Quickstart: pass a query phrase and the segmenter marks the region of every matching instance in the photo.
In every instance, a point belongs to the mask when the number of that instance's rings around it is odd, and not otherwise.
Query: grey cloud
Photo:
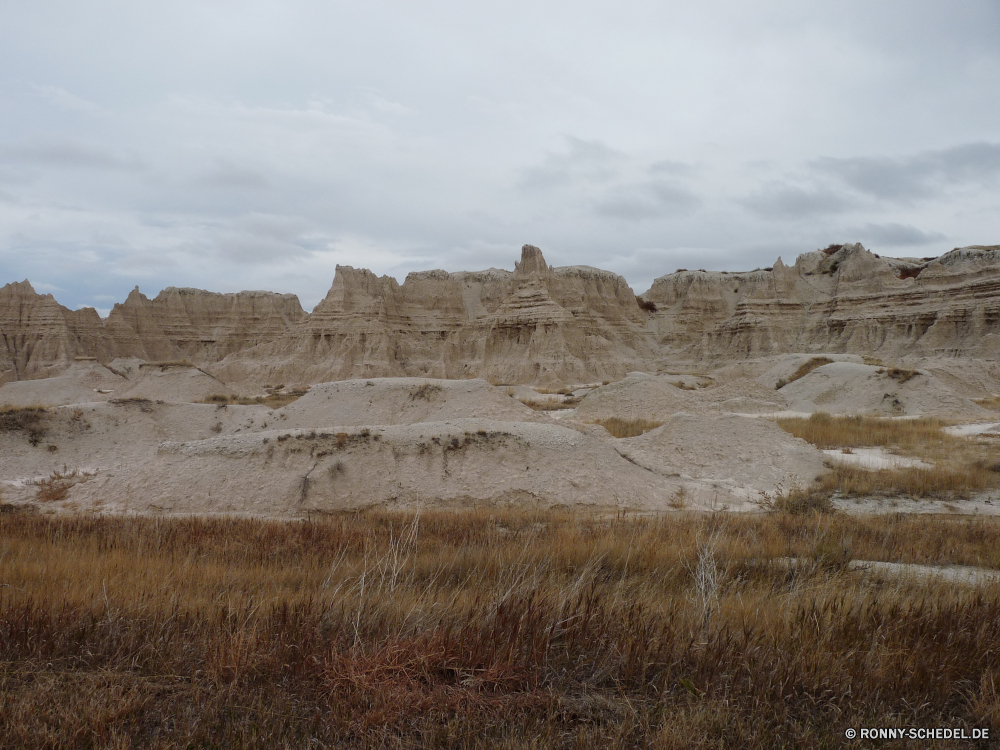
[[[881,245],[894,247],[901,246],[925,245],[944,240],[946,236],[938,232],[925,232],[913,226],[896,223],[875,224],[869,223],[863,227],[848,233],[866,241]]]
[[[650,164],[647,169],[652,174],[665,174],[675,176],[686,176],[692,174],[694,170],[693,166],[687,163],[669,160],[660,160]]]
[[[272,187],[271,179],[261,171],[220,158],[215,160],[214,164],[195,179],[196,184],[205,187],[214,188],[255,190],[266,189]]]
[[[660,217],[685,215],[696,209],[702,203],[697,195],[684,188],[660,182],[651,182],[646,184],[626,186],[609,191],[605,196],[595,202],[595,208],[598,213],[607,217],[632,221],[651,219]]]
[[[62,109],[92,114],[102,113],[101,107],[95,103],[82,97],[76,95],[58,86],[46,85],[37,85],[33,87],[37,94],[53,105]]]
[[[12,145],[0,145],[0,161],[8,163],[17,163],[66,168],[129,170],[136,170],[142,168],[142,161],[133,155],[116,153],[110,150],[92,146],[72,140],[62,139],[39,139]]]
[[[625,155],[599,141],[589,141],[570,136],[565,136],[569,146],[568,154],[549,154],[541,164],[524,170],[520,182],[523,187],[534,188],[549,188],[583,180],[590,182],[607,182],[617,177],[626,159]]]
[[[219,254],[227,261],[243,264],[270,264],[281,263],[291,259],[307,257],[316,251],[298,242],[242,233],[224,237],[218,241]]]
[[[859,191],[884,199],[902,201],[932,196],[948,185],[991,182],[1000,176],[1000,144],[981,142],[958,146],[943,150],[929,151],[902,158],[879,157],[843,158],[821,158],[811,163],[817,171],[837,178]]]
[[[754,213],[766,219],[792,219],[842,213],[854,207],[854,201],[843,194],[825,187],[807,188],[781,183],[770,183],[746,198],[742,199],[741,203]]]

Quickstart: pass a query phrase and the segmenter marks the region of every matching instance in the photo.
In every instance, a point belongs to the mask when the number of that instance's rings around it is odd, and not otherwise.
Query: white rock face
[[[103,321],[91,310],[69,311],[49,295],[37,295],[27,281],[0,287],[0,383],[50,377],[66,370],[81,356],[108,363],[119,357],[150,361],[191,361],[226,383],[255,386],[379,377],[480,378],[503,384],[589,383],[620,379],[631,371],[659,372],[678,359],[727,362],[793,352],[821,352],[886,358],[918,357],[995,359],[1000,356],[1000,247],[968,247],[927,259],[880,258],[858,245],[835,246],[799,256],[795,263],[743,273],[681,271],[658,278],[639,304],[623,277],[587,266],[549,267],[538,248],[526,244],[514,270],[449,273],[438,270],[411,273],[403,284],[362,269],[339,266],[327,297],[308,315],[294,296],[255,291],[229,295],[169,287],[150,300],[136,290]]]
[[[993,358],[1000,354],[1000,247],[974,247],[958,249],[936,258],[900,259],[878,257],[857,244],[839,246],[801,255],[790,268],[778,260],[772,268],[745,273],[679,272],[660,277],[643,297],[659,307],[650,324],[660,345],[673,352],[696,356],[745,358],[792,352],[840,352],[891,357],[936,355]]]

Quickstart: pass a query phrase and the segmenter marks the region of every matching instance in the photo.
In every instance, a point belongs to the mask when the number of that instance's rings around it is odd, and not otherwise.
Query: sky
[[[305,0],[175,0],[171,3],[37,1],[0,3],[0,284],[25,279],[71,308],[94,306],[103,315],[137,285],[149,297],[170,285],[224,292],[257,289],[296,293],[307,310],[326,296],[338,263],[403,278],[410,270],[512,268],[526,242],[541,247],[550,265],[591,265],[621,273],[637,293],[676,268],[747,271],[834,243],[859,241],[881,255],[933,257],[960,245],[1000,243],[1000,8],[998,0],[819,2],[809,0],[568,2],[507,0],[501,3]]]

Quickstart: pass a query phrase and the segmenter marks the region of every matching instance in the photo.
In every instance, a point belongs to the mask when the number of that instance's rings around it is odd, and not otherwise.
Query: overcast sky
[[[637,292],[679,267],[745,271],[835,242],[859,241],[883,255],[932,256],[962,245],[1000,243],[1000,4],[997,0],[840,2],[560,2],[507,0],[502,3],[305,0],[159,3],[36,0],[0,3],[0,284],[25,278],[69,307],[92,306],[105,313],[137,284],[149,297],[171,284],[228,292],[258,288],[297,294],[309,310],[327,293],[338,262],[402,278],[411,270],[512,268],[523,243],[539,245],[551,265],[588,264],[622,273]]]

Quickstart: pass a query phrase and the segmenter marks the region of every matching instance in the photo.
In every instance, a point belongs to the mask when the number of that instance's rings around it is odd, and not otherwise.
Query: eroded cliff
[[[136,289],[102,321],[93,309],[68,310],[49,295],[38,295],[26,280],[0,288],[0,382],[56,375],[83,355],[106,362],[121,357],[161,360],[189,359],[226,381],[269,383],[315,382],[382,376],[483,377],[495,383],[592,382],[619,378],[631,370],[656,370],[674,358],[741,359],[785,352],[827,351],[888,356],[957,356],[996,358],[1000,353],[1000,246],[960,248],[934,259],[883,258],[858,245],[838,245],[800,256],[791,267],[778,260],[773,267],[742,273],[682,271],[657,278],[640,305],[622,276],[587,266],[549,267],[538,248],[526,244],[513,272],[499,269],[453,273],[438,270],[410,273],[403,283],[367,270],[339,265],[327,297],[308,315],[293,296],[260,291],[223,294],[170,287],[151,300]]]
[[[699,357],[752,357],[792,351],[818,351],[875,354],[894,357],[939,355],[996,358],[1000,352],[1000,247],[973,247],[957,249],[937,258],[903,259],[880,257],[855,243],[802,254],[790,268],[779,259],[772,268],[743,273],[681,271],[658,278],[643,298],[658,306],[649,324],[664,352]]]
[[[495,382],[583,382],[621,377],[627,370],[655,366],[656,351],[644,326],[646,318],[626,281],[616,274],[588,267],[548,268],[539,249],[526,244],[514,272],[495,269],[479,272],[450,273],[439,271],[410,273],[402,285],[389,276],[378,277],[369,271],[339,265],[330,292],[306,320],[276,341],[230,356],[214,369],[225,379],[322,381],[360,377],[419,376],[446,378],[482,377]]]

